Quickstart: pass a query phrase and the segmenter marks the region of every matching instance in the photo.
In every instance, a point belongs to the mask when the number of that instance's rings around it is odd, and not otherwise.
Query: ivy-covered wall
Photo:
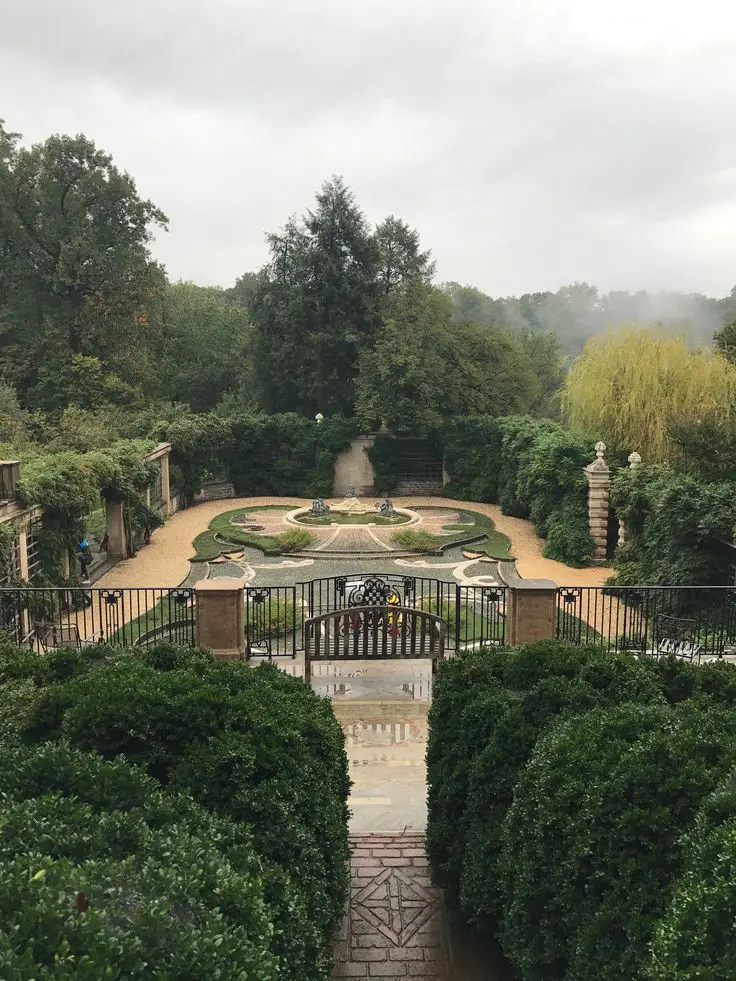
[[[330,496],[332,492],[335,460],[338,454],[348,447],[358,428],[354,422],[335,415],[321,424],[292,413],[278,415],[246,414],[224,417],[213,414],[186,416],[160,428],[159,435],[172,444],[172,481],[183,497],[185,504],[190,504],[195,493],[213,476],[231,480],[238,495],[265,495],[307,497]]]

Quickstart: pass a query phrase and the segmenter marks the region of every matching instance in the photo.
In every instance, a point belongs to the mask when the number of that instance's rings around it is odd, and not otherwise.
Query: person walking
[[[89,573],[88,569],[91,562],[91,552],[87,539],[83,536],[79,541],[77,548],[77,556],[80,564],[82,583],[90,583]]]

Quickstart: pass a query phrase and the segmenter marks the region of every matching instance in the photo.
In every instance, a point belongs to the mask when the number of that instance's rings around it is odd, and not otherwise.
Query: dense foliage
[[[38,665],[39,658],[7,648],[0,658],[0,692],[14,706],[19,685],[34,685],[29,713],[16,712],[16,739],[35,742],[66,740],[75,747],[114,760],[121,756],[143,769],[171,792],[188,793],[207,809],[253,831],[253,848],[264,868],[264,897],[273,926],[271,951],[279,960],[279,978],[307,981],[329,977],[330,937],[342,913],[347,887],[347,800],[349,785],[342,733],[328,702],[315,695],[304,683],[270,667],[250,669],[239,664],[216,662],[205,652],[181,650],[167,645],[134,654],[101,647],[80,652],[62,652]]]
[[[612,487],[612,503],[626,524],[626,543],[617,554],[617,573],[614,581],[621,585],[721,585],[725,583],[729,564],[733,562],[722,542],[732,540],[736,531],[736,483],[706,483],[696,477],[664,467],[642,466],[624,469],[615,474]]]
[[[732,894],[704,873],[699,886],[690,888],[697,866],[682,842],[703,802],[736,761],[736,669],[726,664],[699,666],[670,659],[654,662],[546,641],[512,650],[469,651],[442,665],[434,691],[427,758],[429,791],[428,850],[435,876],[464,921],[482,933],[498,931],[523,981],[644,978],[650,942],[657,931],[660,964],[674,964],[677,955],[687,964],[687,940],[677,941],[674,921],[693,931],[702,952],[722,968],[702,977],[725,978],[719,951],[729,949],[727,918],[719,922],[718,911],[729,909]],[[703,897],[708,888],[715,907],[707,929],[717,937],[711,950],[691,896]],[[732,786],[709,811],[725,825],[734,813]],[[683,868],[691,868],[682,896],[664,916]],[[724,875],[728,859],[713,846],[707,861]],[[697,849],[700,835],[694,834],[691,849]],[[682,973],[682,980],[702,975]]]
[[[267,895],[269,871],[256,852],[250,828],[226,818],[214,815],[185,796],[164,792],[156,781],[124,762],[108,762],[60,743],[33,747],[0,745],[0,799],[3,815],[3,833],[0,845],[0,974],[13,979],[141,979],[169,976],[184,979],[244,977],[268,981],[280,977],[278,961],[272,950],[274,931]],[[168,921],[164,937],[160,928],[162,916]]]
[[[610,981],[641,977],[654,932],[683,866],[681,835],[690,829],[704,798],[711,792],[736,759],[736,720],[731,712],[685,705],[679,708],[628,705],[594,711],[568,719],[540,739],[516,789],[514,800],[501,832],[503,852],[501,860],[504,915],[502,934],[505,949],[519,967],[523,981],[539,981],[553,977],[577,979],[596,977]]]
[[[650,962],[645,977],[651,981],[695,981],[699,979],[724,979],[736,976],[736,936],[732,927],[736,916],[736,880],[733,873],[736,868],[736,774],[732,772],[705,802],[686,844],[685,857],[685,870],[674,891],[667,912],[656,929]]]
[[[429,794],[428,849],[437,877],[469,922],[488,923],[499,915],[498,885],[499,829],[512,802],[515,787],[543,728],[559,713],[585,711],[593,707],[631,701],[648,702],[661,700],[658,687],[645,667],[625,656],[607,655],[595,648],[588,649],[555,642],[544,642],[509,650],[468,652],[441,665],[430,712],[430,738],[427,757]]]
[[[546,540],[544,555],[573,566],[586,565],[594,556],[594,546],[588,530],[587,482],[582,469],[593,460],[595,440],[570,431],[549,419],[526,416],[507,416],[496,419],[477,417],[455,419],[443,429],[445,465],[451,479],[445,493],[456,498],[500,503],[503,513],[532,520],[536,533]]]
[[[660,330],[647,329],[619,330],[590,340],[568,374],[563,395],[563,416],[574,429],[600,432],[627,452],[638,451],[648,463],[679,462],[681,457],[677,443],[672,438],[672,427],[691,426],[706,415],[719,422],[731,419],[736,405],[736,366],[720,354],[709,350],[691,351],[684,339],[669,336]]]
[[[356,430],[355,422],[336,416],[320,424],[292,413],[278,415],[242,414],[225,417],[211,413],[185,416],[157,429],[157,436],[172,443],[172,462],[177,485],[186,503],[212,476],[220,476],[232,481],[238,495],[331,496],[335,457],[347,447]]]

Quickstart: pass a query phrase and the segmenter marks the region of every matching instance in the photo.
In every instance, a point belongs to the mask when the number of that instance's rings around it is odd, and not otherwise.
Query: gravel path
[[[174,514],[152,537],[151,544],[142,549],[134,559],[121,561],[95,585],[104,588],[148,587],[172,587],[181,584],[189,572],[189,560],[194,553],[192,543],[196,536],[206,530],[212,518],[223,512],[239,508],[275,504],[301,506],[309,506],[312,501],[294,498],[258,497],[207,502]],[[487,515],[492,518],[498,530],[511,540],[511,553],[516,556],[518,573],[526,579],[545,578],[566,586],[593,586],[602,584],[612,574],[609,568],[572,569],[558,562],[544,558],[542,552],[544,543],[535,535],[530,522],[502,515],[497,505],[455,501],[443,498],[405,498],[394,500],[395,505],[409,507],[431,506],[468,508]]]

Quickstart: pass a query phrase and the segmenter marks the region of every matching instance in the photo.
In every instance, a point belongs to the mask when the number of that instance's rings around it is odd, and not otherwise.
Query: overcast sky
[[[140,192],[168,213],[171,229],[153,244],[172,277],[228,286],[241,272],[259,267],[266,257],[264,235],[311,205],[316,188],[333,172],[343,174],[372,224],[393,212],[414,225],[437,260],[438,279],[472,284],[495,296],[547,289],[582,279],[606,289],[676,289],[723,295],[736,283],[736,5],[718,0],[232,0],[6,0],[0,11],[0,118],[32,143],[54,132],[85,132],[136,178]]]

